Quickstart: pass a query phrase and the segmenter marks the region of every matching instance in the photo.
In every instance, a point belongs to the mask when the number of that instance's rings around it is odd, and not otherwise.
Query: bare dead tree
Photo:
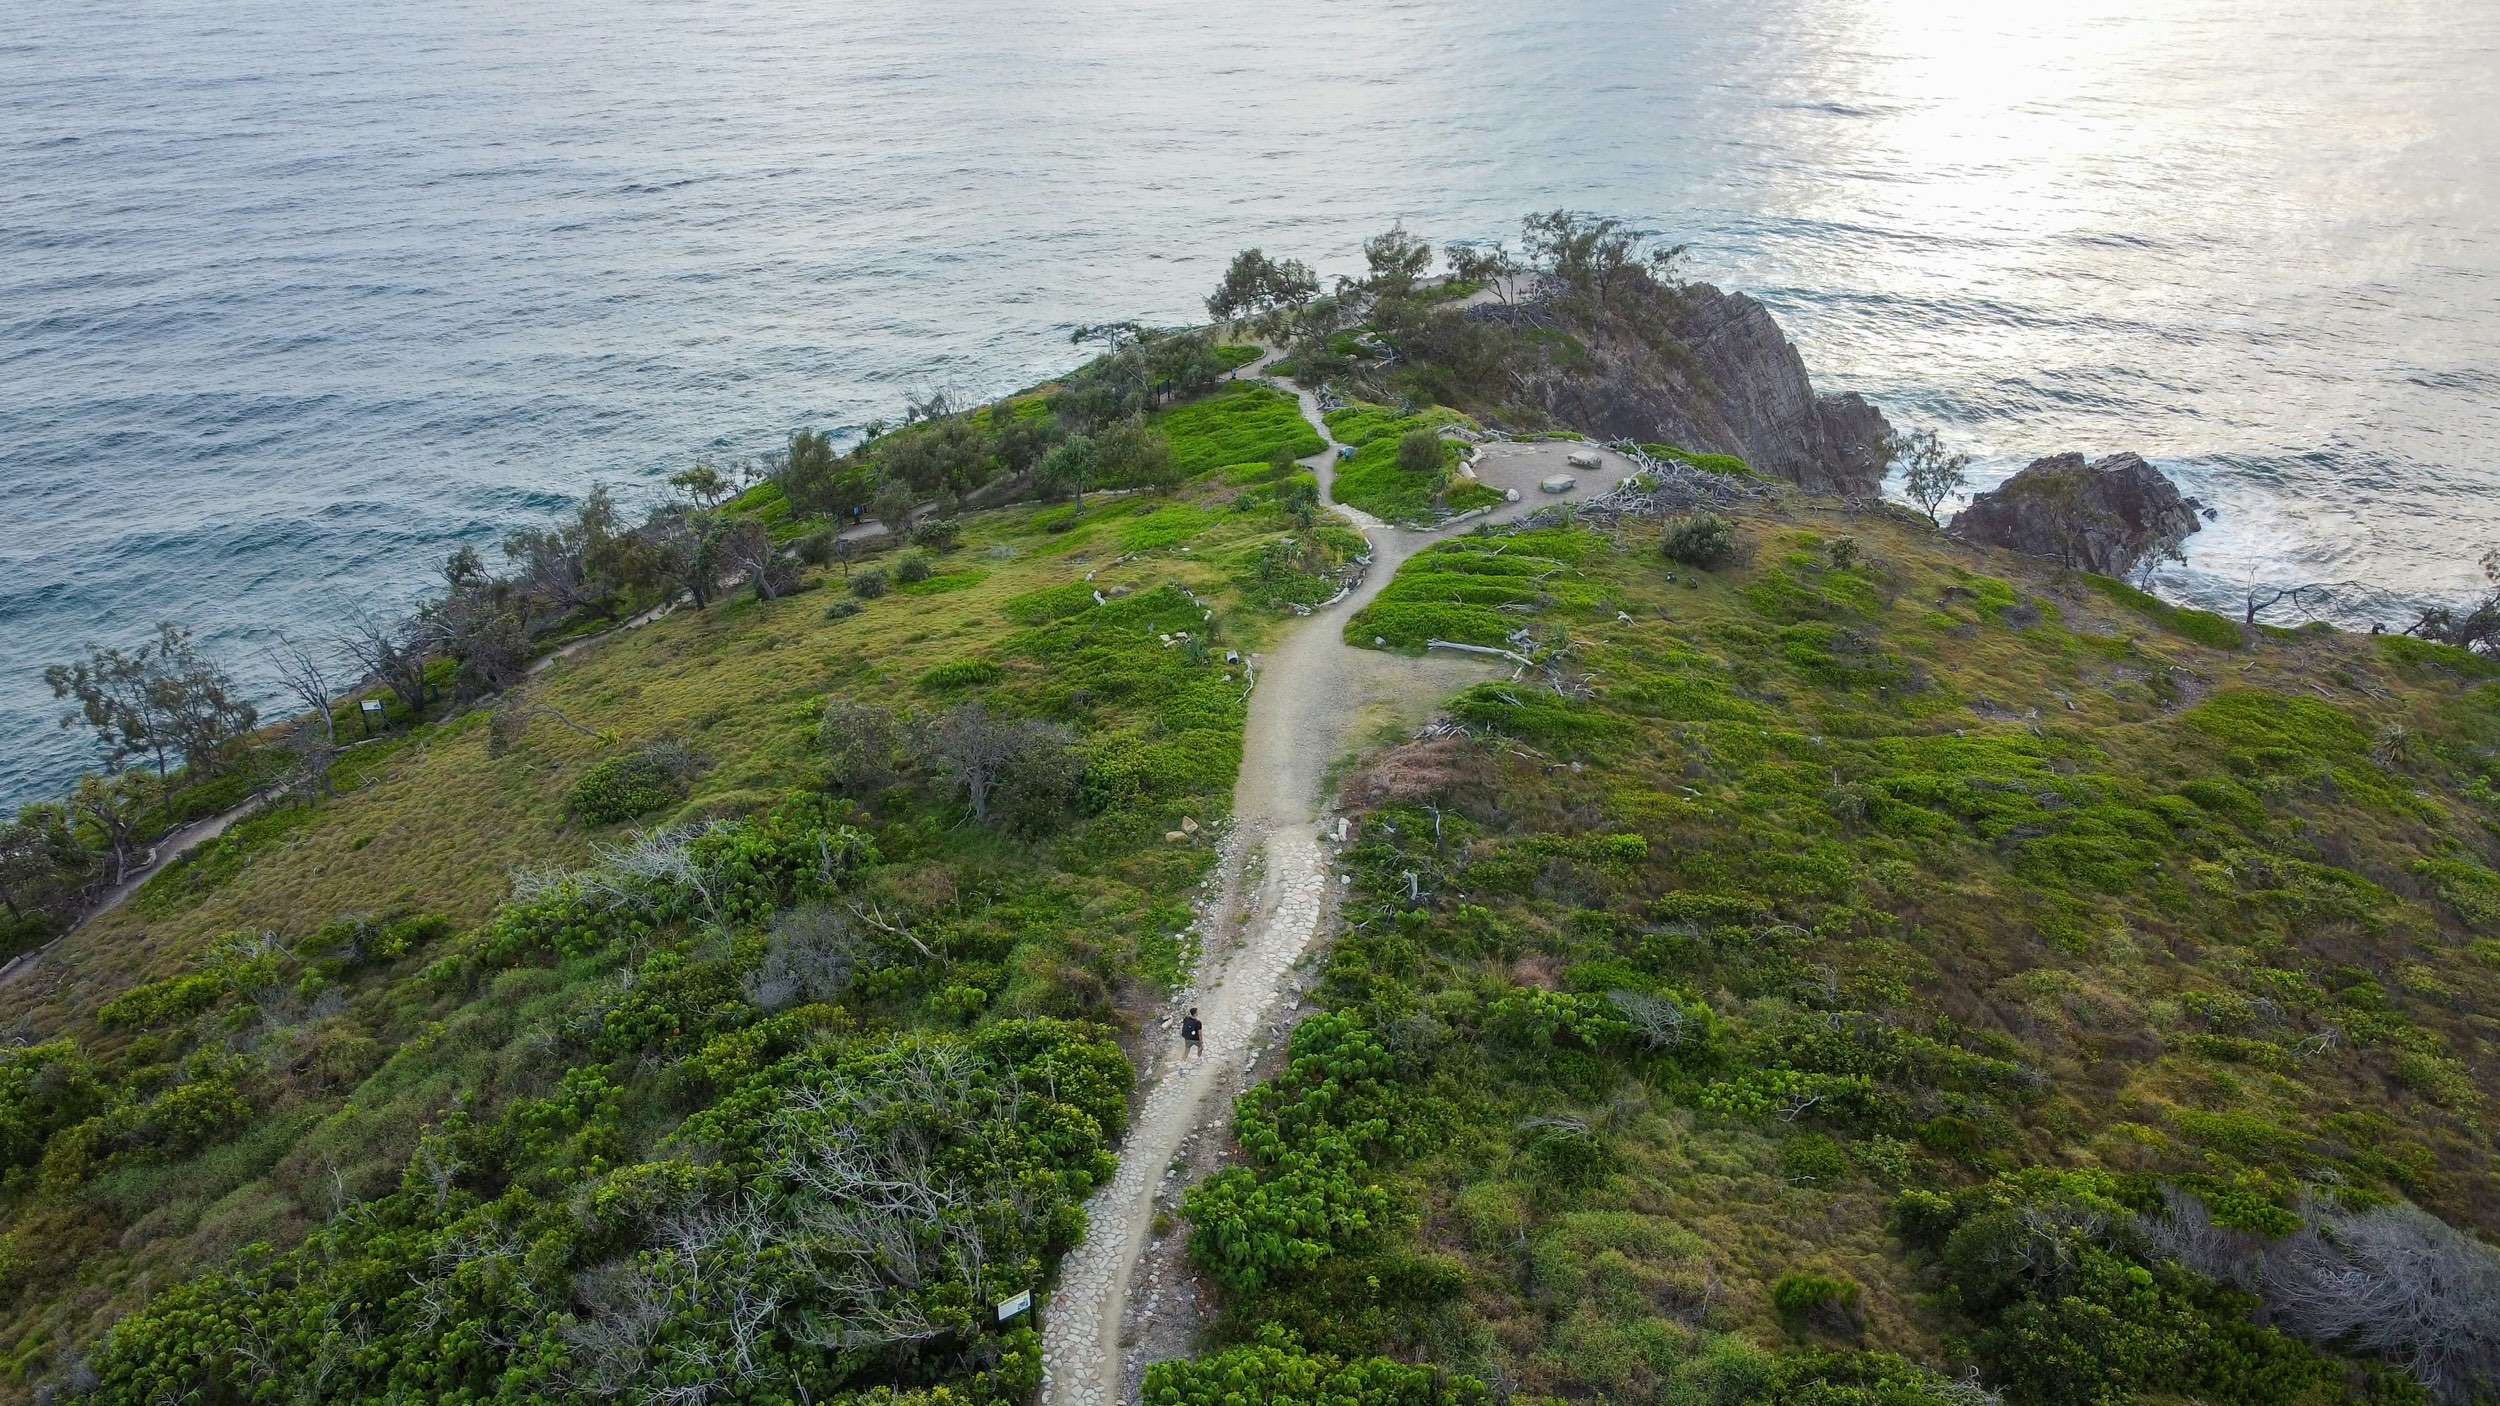
[[[372,679],[388,686],[404,707],[413,713],[421,711],[428,699],[426,665],[436,646],[430,627],[421,616],[395,622],[367,613],[355,617],[338,643]]]
[[[2403,1364],[2435,1399],[2458,1406],[2500,1386],[2500,1252],[2413,1206],[2393,1205],[2347,1214],[2315,1203],[2302,1207],[2309,1225],[2267,1248],[2260,1290],[2276,1323],[2303,1337],[2380,1355]]]
[[[320,719],[329,743],[335,748],[337,741],[335,718],[331,705],[339,693],[329,667],[312,647],[292,639],[282,632],[274,645],[264,651],[264,658],[278,676],[283,687],[311,713]]]
[[[1690,1037],[1691,1019],[1683,1007],[1670,999],[1627,990],[1609,992],[1608,999],[1640,1033],[1649,1049],[1653,1051],[1671,1048]]]
[[[2286,587],[2261,586],[2252,582],[2245,589],[2243,624],[2254,627],[2260,614],[2279,603],[2288,602],[2295,611],[2303,608],[2301,597],[2307,593],[2322,593],[2331,589],[2326,584],[2308,583]]]

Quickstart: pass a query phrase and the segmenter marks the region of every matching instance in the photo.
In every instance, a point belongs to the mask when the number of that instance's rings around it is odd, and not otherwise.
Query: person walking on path
[[[1196,1008],[1191,1006],[1181,1022],[1181,1033],[1184,1043],[1184,1060],[1203,1059],[1203,1027]]]

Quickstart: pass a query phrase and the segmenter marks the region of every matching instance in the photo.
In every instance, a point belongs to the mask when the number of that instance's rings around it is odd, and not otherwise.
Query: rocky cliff
[[[1575,338],[1574,354],[1554,357],[1522,386],[1532,401],[1558,421],[1594,435],[1673,444],[1691,451],[1737,454],[1759,471],[1819,493],[1868,498],[1880,492],[1883,464],[1878,446],[1890,429],[1881,412],[1857,394],[1817,395],[1798,352],[1766,309],[1747,295],[1694,284],[1659,293],[1654,306],[1572,319],[1559,327]]]
[[[2040,458],[1992,491],[1978,495],[1951,523],[1951,534],[1966,540],[2057,559],[2065,564],[2105,575],[2123,576],[2148,555],[2172,549],[2200,528],[2199,505],[2139,455],[2123,452],[2088,463],[2080,452]]]

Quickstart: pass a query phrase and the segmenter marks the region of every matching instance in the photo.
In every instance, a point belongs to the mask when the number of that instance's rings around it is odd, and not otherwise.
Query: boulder
[[[2090,463],[2078,452],[2038,459],[1992,491],[1980,494],[1951,522],[1950,533],[1963,540],[2053,558],[2066,565],[2109,576],[2124,576],[2148,555],[2173,549],[2200,528],[2198,500],[2182,496],[2173,482],[2136,453],[2121,452]]]
[[[1689,451],[1738,455],[1759,473],[1797,484],[1812,492],[1855,498],[1879,497],[1884,470],[1880,446],[1891,429],[1878,409],[1856,394],[1817,395],[1799,353],[1766,308],[1751,297],[1700,283],[1656,293],[1654,302],[1569,325],[1577,349],[1524,376],[1522,390],[1553,419],[1601,439],[1670,444]],[[1534,305],[1513,311],[1482,310],[1484,315],[1537,325],[1562,326],[1544,307]]]

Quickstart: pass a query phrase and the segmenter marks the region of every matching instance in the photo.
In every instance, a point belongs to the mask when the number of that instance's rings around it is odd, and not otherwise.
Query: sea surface
[[[764,454],[796,426],[856,427],[933,388],[986,397],[1069,365],[1074,323],[1191,320],[1228,256],[1252,243],[1336,273],[1394,219],[1435,238],[1506,235],[1534,208],[1624,213],[1691,245],[1692,272],[1758,294],[1788,324],[1824,387],[1863,390],[1902,425],[1937,427],[1994,478],[2050,451],[2142,451],[2221,511],[2165,589],[2220,603],[2257,581],[2352,581],[2344,617],[2397,619],[2406,601],[2470,593],[2500,525],[2500,13],[2489,0],[1546,0],[1269,0],[1254,6],[1143,0],[479,3],[475,0],[92,0],[11,8],[0,57],[0,800],[44,794],[92,760],[38,676],[88,642],[136,642],[159,617],[191,624],[249,680],[275,632],[327,639],[353,611],[404,609],[446,551],[552,515],[597,480],[640,494],[687,463]]]

